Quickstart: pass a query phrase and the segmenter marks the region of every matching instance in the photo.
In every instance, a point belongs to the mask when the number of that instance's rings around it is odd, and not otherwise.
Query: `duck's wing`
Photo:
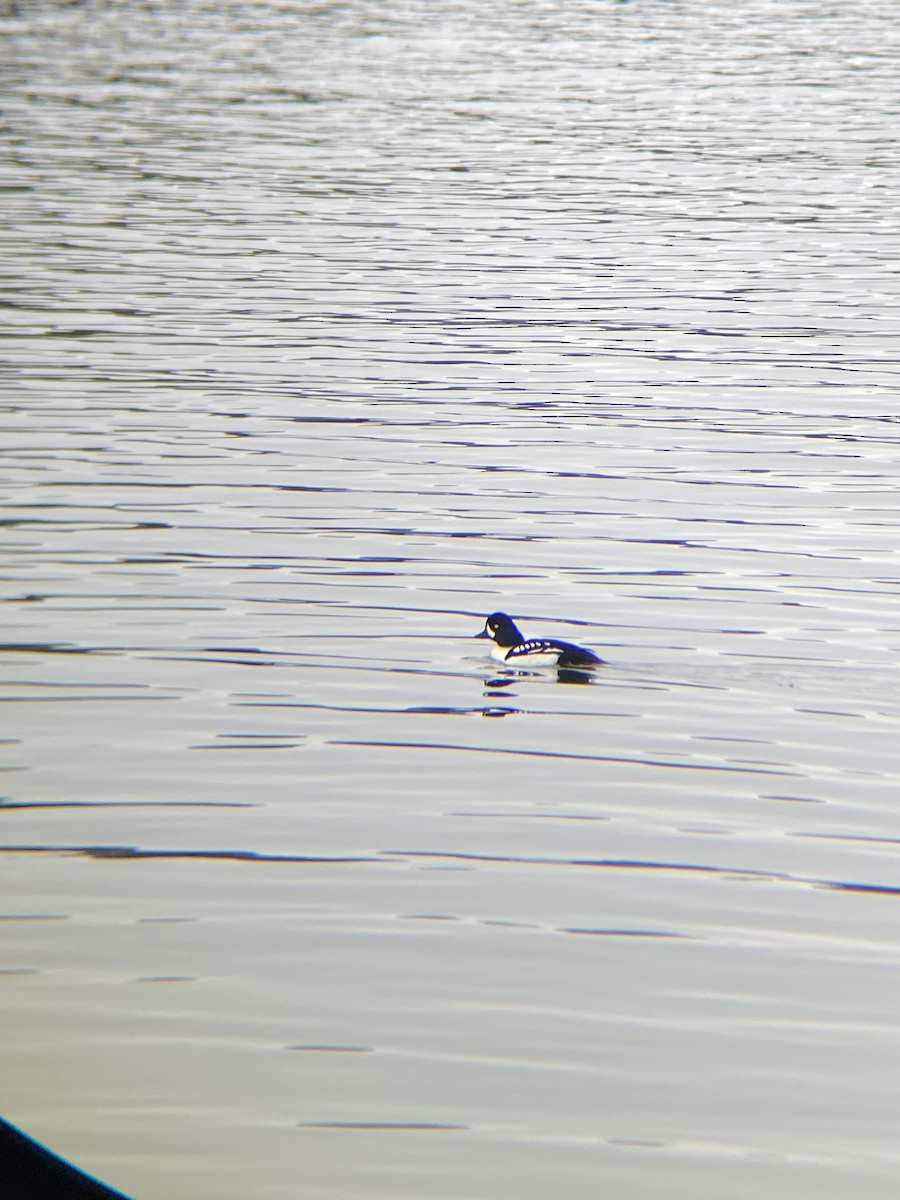
[[[524,641],[510,649],[505,657],[507,662],[531,660],[547,657],[560,666],[593,666],[602,664],[603,660],[589,650],[571,643],[554,639],[535,638]]]
[[[511,648],[506,655],[507,661],[558,655],[561,649],[562,644],[551,639],[536,638],[523,641]]]
[[[557,666],[564,667],[588,667],[604,664],[604,660],[588,649],[571,643],[561,642],[555,642],[561,651]]]

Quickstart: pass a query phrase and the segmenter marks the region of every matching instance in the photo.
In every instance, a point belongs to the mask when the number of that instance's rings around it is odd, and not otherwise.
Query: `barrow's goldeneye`
[[[603,664],[603,660],[590,650],[565,641],[549,638],[525,639],[513,620],[505,613],[497,612],[487,617],[484,629],[474,637],[479,638],[488,638],[492,639],[491,655],[494,659],[510,664],[588,668]]]

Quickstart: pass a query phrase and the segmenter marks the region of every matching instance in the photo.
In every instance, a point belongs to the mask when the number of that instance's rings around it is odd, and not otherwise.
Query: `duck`
[[[591,668],[601,665],[605,662],[590,650],[566,641],[550,638],[525,639],[512,618],[504,613],[495,611],[486,618],[484,629],[474,637],[492,639],[491,658],[512,665],[522,665]]]

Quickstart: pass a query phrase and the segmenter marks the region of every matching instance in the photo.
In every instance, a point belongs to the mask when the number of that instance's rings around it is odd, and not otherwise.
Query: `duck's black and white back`
[[[589,668],[604,664],[603,660],[590,650],[566,641],[550,638],[525,639],[513,620],[506,613],[496,612],[487,617],[484,628],[476,637],[492,639],[491,655],[494,659],[512,665],[551,666]]]

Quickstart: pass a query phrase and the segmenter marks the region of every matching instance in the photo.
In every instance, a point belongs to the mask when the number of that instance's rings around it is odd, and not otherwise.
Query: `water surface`
[[[566,1197],[894,1197],[898,1181],[898,823],[898,306],[896,231],[898,25],[893,4],[549,3],[251,3],[123,4],[5,5],[3,58],[4,362],[2,964],[4,1116],[133,1196],[436,1200]],[[609,662],[592,677],[516,673],[490,662],[472,636],[496,608],[514,613],[526,630],[590,644]]]

